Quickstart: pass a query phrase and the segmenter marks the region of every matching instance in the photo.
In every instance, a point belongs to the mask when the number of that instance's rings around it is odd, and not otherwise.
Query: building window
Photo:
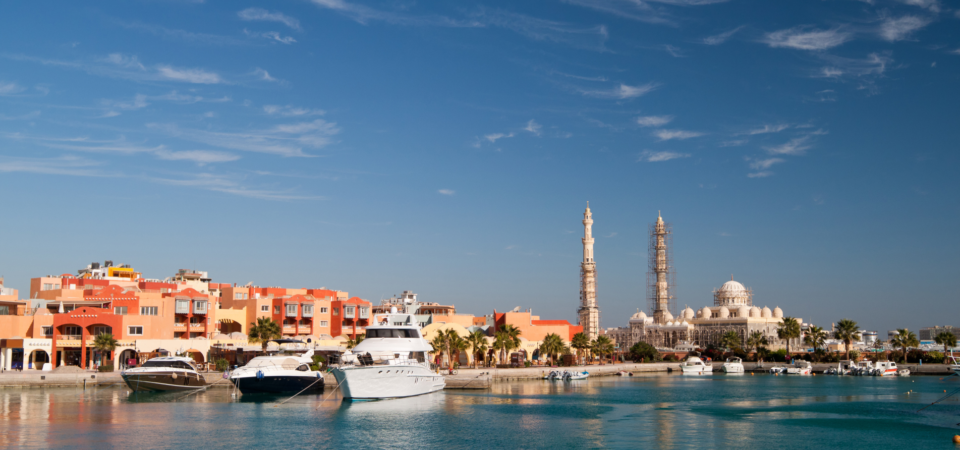
[[[57,285],[56,284],[48,283],[44,283],[42,287],[42,291],[43,289],[44,291],[57,289]]]
[[[320,327],[327,327],[329,326],[329,322],[327,321],[320,321],[319,324]]]
[[[118,307],[114,307],[114,314],[117,315],[127,315],[127,307],[125,306],[116,306]]]
[[[296,317],[297,315],[297,304],[287,304],[286,307],[286,316],[291,317]]]
[[[326,307],[321,307],[320,309],[320,313],[322,314],[326,314],[328,312],[328,308]]]
[[[93,336],[97,336],[101,334],[112,334],[112,328],[107,326],[95,326],[92,330],[92,334]]]
[[[65,335],[70,336],[76,336],[77,339],[79,339],[82,333],[81,327],[77,326],[66,326],[65,325],[64,330]]]
[[[269,305],[261,305],[261,312],[269,312]]]
[[[51,326],[43,326],[42,329],[42,335],[48,337],[53,335],[53,327]]]
[[[206,314],[207,310],[208,302],[205,300],[194,300],[194,314]]]
[[[141,307],[140,309],[141,313],[139,314],[144,315],[157,316],[158,314],[158,307],[154,306],[150,307]]]
[[[274,314],[280,314],[280,307],[279,305],[274,307]]]
[[[176,300],[176,314],[189,314],[190,310],[190,302],[187,300]]]
[[[143,334],[143,327],[141,326],[129,326],[128,329],[128,335],[133,336],[142,336]]]
[[[339,316],[339,308],[335,308],[337,307],[333,308],[333,315],[335,316]]]
[[[10,315],[10,313],[9,306],[0,306],[0,315]]]

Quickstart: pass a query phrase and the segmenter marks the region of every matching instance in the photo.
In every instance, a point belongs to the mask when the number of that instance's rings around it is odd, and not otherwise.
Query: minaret
[[[581,285],[580,298],[581,304],[578,310],[579,323],[583,328],[583,332],[591,341],[599,336],[599,312],[596,299],[596,270],[593,251],[594,238],[592,236],[592,216],[588,201],[582,222],[584,226],[583,249],[583,260],[581,264]]]
[[[669,269],[667,239],[669,232],[668,228],[658,211],[658,218],[653,230],[653,262],[652,266],[655,276],[654,296],[653,300],[654,318],[655,323],[662,324],[672,319],[672,315],[668,319],[671,298],[670,285],[668,279]]]

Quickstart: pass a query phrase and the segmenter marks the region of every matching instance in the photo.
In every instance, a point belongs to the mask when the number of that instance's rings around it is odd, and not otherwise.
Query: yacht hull
[[[135,392],[149,392],[182,391],[194,390],[204,388],[207,384],[202,376],[196,373],[172,372],[150,372],[148,373],[124,373],[121,375],[125,383]]]
[[[324,388],[324,380],[315,376],[272,376],[268,375],[258,379],[256,376],[231,378],[230,380],[243,394],[260,393],[297,393],[302,391],[306,392],[322,392]]]
[[[345,399],[384,399],[409,397],[427,394],[441,390],[446,386],[443,376],[431,371],[420,365],[380,365],[378,366],[359,366],[336,368],[332,370]]]
[[[744,368],[742,364],[724,364],[721,368],[724,373],[744,373]]]

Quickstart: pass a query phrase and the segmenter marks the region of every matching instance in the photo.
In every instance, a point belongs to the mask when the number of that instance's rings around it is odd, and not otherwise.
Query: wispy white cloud
[[[54,175],[84,176],[97,177],[110,176],[94,168],[102,165],[97,162],[73,156],[66,156],[55,158],[24,158],[0,156],[0,172],[19,172]]]
[[[746,177],[753,178],[763,178],[768,177],[773,175],[773,172],[769,171],[763,171],[759,172],[748,173]]]
[[[542,126],[536,122],[532,119],[527,123],[527,126],[523,129],[537,136],[540,136]]]
[[[194,32],[178,29],[172,29],[157,25],[143,23],[136,21],[124,21],[116,20],[113,22],[127,29],[146,32],[165,39],[178,40],[194,43],[198,43],[210,45],[236,45],[245,44],[244,40],[228,36]]]
[[[655,7],[650,3],[658,3],[684,7],[706,5],[724,2],[728,0],[600,0],[563,0],[567,3],[592,9],[632,20],[649,23],[672,23],[670,12],[661,7]]]
[[[175,186],[192,187],[255,199],[277,201],[308,200],[321,200],[325,197],[299,194],[291,190],[284,190],[266,189],[250,187],[242,177],[229,176],[206,173],[191,175],[180,178],[164,178],[152,177],[147,179],[150,181]]]
[[[854,77],[877,76],[883,75],[887,67],[893,60],[888,53],[871,53],[865,59],[848,58],[824,54],[819,57],[831,65],[822,68],[812,76],[816,78],[829,78]]]
[[[702,42],[707,45],[719,45],[727,41],[731,37],[742,29],[744,28],[744,26],[740,26],[734,29],[715,35],[704,38]]]
[[[150,96],[143,94],[136,94],[133,98],[129,99],[117,100],[105,99],[101,101],[101,105],[108,110],[103,117],[113,117],[121,114],[116,110],[129,111],[139,110],[148,106],[155,101],[164,101],[183,105],[204,102],[209,102],[218,103],[230,101],[230,97],[208,99],[198,95],[182,94],[175,90],[166,94],[154,96]]]
[[[268,21],[281,23],[292,29],[299,31],[301,30],[299,19],[277,12],[273,12],[260,8],[251,7],[238,12],[238,15],[241,20],[250,21]]]
[[[27,89],[13,82],[6,82],[0,81],[0,96],[4,96],[18,94],[26,90]]]
[[[664,47],[665,51],[675,58],[680,58],[685,57],[687,56],[683,54],[682,50],[672,45],[666,44]]]
[[[559,43],[592,50],[605,51],[604,45],[609,36],[606,26],[600,25],[589,27],[576,26],[561,22],[537,18],[507,11],[481,9],[471,16],[476,24],[507,29],[533,40]]]
[[[136,55],[126,55],[119,53],[112,53],[102,60],[104,61],[120,67],[133,69],[137,69],[141,71],[147,71],[146,67],[139,61]]]
[[[902,3],[919,7],[927,9],[935,13],[940,13],[940,5],[939,0],[900,0]],[[960,10],[956,13],[960,16]]]
[[[270,40],[276,41],[285,44],[291,44],[297,42],[296,39],[290,36],[281,36],[279,32],[274,31],[260,32],[252,32],[244,28],[244,33],[248,36],[252,37],[263,38]]]
[[[602,90],[584,89],[577,89],[581,94],[592,97],[601,98],[622,99],[622,100],[634,98],[644,95],[657,88],[659,84],[653,83],[637,86],[633,86],[622,84],[611,89]]]
[[[811,146],[808,144],[809,136],[800,136],[802,137],[795,138],[781,145],[769,147],[763,147],[768,153],[776,155],[803,155]]]
[[[403,12],[397,12],[380,10],[344,0],[310,0],[317,6],[338,12],[361,24],[365,24],[372,21],[381,21],[397,25],[416,26],[470,27],[483,26],[473,21],[465,21],[437,15],[425,15],[419,16]]]
[[[263,109],[266,114],[288,117],[296,116],[319,115],[324,115],[326,111],[318,109],[311,109],[299,107],[295,107],[291,105],[282,106],[280,105],[264,105]]]
[[[442,189],[438,190],[438,193],[443,194],[441,195],[451,196],[455,195],[455,191],[454,190],[446,189]]]
[[[950,53],[958,55],[960,55],[960,48],[956,49],[948,52]]]
[[[719,145],[721,147],[733,147],[740,146],[744,145],[749,142],[748,140],[744,139],[740,139],[738,140],[733,140],[721,142]]]
[[[303,151],[304,147],[319,149],[331,144],[333,136],[340,132],[335,123],[317,119],[312,121],[278,125],[264,130],[252,130],[244,132],[232,132],[191,129],[184,129],[172,124],[147,124],[148,128],[159,130],[173,137],[225,149],[264,153],[287,157],[306,157],[311,156]]]
[[[158,72],[162,77],[173,80],[197,84],[217,84],[223,82],[218,74],[200,69],[181,69],[168,66],[158,66]]]
[[[215,163],[237,161],[241,156],[225,152],[201,150],[175,151],[170,151],[162,149],[156,151],[155,154],[159,159],[176,161],[183,160],[194,162],[200,165]]]
[[[618,233],[616,232],[611,232],[604,235],[605,238],[612,238],[618,235]]]
[[[646,150],[646,151],[641,152],[637,162],[659,162],[668,161],[673,159],[686,158],[691,156],[690,154],[668,151],[654,151]]]
[[[789,128],[789,125],[785,124],[779,124],[777,125],[765,125],[761,128],[749,130],[742,134],[751,135],[755,135],[773,133],[778,133],[785,130]]]
[[[489,134],[484,136],[485,139],[494,144],[497,140],[505,138],[512,138],[515,134],[512,132],[508,134],[500,133],[495,133]]]
[[[929,24],[931,20],[916,16],[908,15],[898,18],[888,18],[883,21],[880,26],[879,31],[880,36],[884,39],[892,42],[906,39],[911,34]]]
[[[252,75],[258,79],[263,81],[272,82],[279,82],[279,80],[273,77],[265,70],[261,68],[257,68],[253,71]]]
[[[665,125],[673,120],[674,117],[670,115],[665,115],[661,116],[643,116],[636,119],[637,124],[642,127],[659,127]]]
[[[700,132],[681,130],[658,130],[653,133],[661,141],[676,139],[683,140],[698,137],[704,135],[704,133]]]
[[[851,33],[843,31],[839,28],[824,30],[816,29],[809,26],[800,26],[768,33],[767,33],[762,41],[771,47],[778,48],[790,48],[804,50],[824,50],[841,45],[852,38]]]
[[[780,158],[753,159],[752,159],[748,159],[750,169],[761,171],[766,170],[773,166],[773,165],[785,162],[785,160]]]

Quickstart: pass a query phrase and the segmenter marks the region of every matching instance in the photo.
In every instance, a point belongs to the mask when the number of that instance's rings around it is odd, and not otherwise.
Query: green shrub
[[[857,350],[850,350],[849,354],[851,360],[856,361],[860,358],[861,354],[861,352]]]
[[[217,371],[227,371],[229,368],[229,361],[223,358],[221,358],[214,361],[215,366]]]
[[[102,365],[98,367],[98,372],[112,372],[115,370],[114,369],[113,365]]]
[[[677,361],[678,359],[675,355],[671,353],[672,354],[667,354],[664,358],[663,356],[663,361],[674,362],[672,361]]]
[[[661,360],[659,352],[651,345],[645,342],[638,342],[629,349],[630,358],[634,361],[638,363],[641,359],[645,362],[656,362]]]
[[[530,361],[525,361],[524,363],[524,367],[528,367],[527,368],[531,367],[531,365],[532,365]]]

